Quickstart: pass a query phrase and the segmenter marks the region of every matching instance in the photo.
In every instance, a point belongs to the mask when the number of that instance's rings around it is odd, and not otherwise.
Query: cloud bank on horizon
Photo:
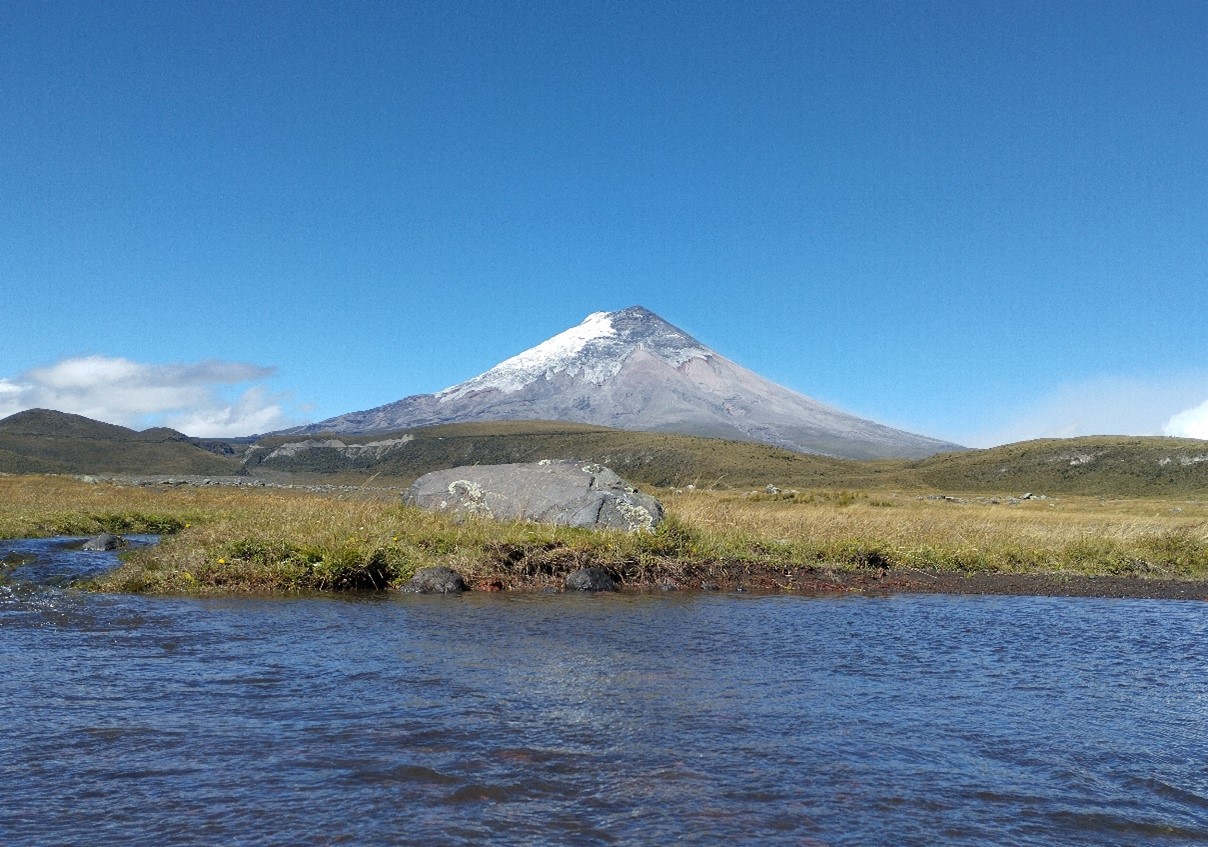
[[[263,382],[275,373],[275,368],[245,363],[211,360],[180,364],[148,364],[120,357],[98,355],[70,358],[8,378],[0,377],[0,418],[31,408],[50,408],[128,427],[168,426],[195,437],[237,437],[272,431],[305,422],[300,410],[291,406],[288,395],[271,393]],[[1208,439],[1208,400],[1199,401],[1208,391],[1208,375],[1193,373],[1148,380],[1107,376],[1064,386],[993,426],[963,437],[927,431],[923,434],[949,438],[972,447],[985,447],[1037,438],[1062,438],[1086,435],[1156,435]]]
[[[987,447],[1040,438],[1068,438],[1089,435],[1109,435],[1166,436],[1208,439],[1208,401],[1201,402],[1208,392],[1208,374],[1201,372],[1184,372],[1144,378],[1106,375],[1064,384],[1013,411],[1002,420],[956,440],[973,447]]]
[[[1208,400],[1195,407],[1184,411],[1172,417],[1163,428],[1163,434],[1172,436],[1208,439]]]
[[[137,429],[163,425],[196,437],[227,437],[244,436],[282,428],[296,422],[285,409],[286,395],[272,395],[261,382],[272,375],[276,369],[252,364],[211,360],[181,364],[147,364],[120,357],[98,355],[63,359],[54,364],[6,378],[0,377],[0,418],[31,408],[49,408]]]

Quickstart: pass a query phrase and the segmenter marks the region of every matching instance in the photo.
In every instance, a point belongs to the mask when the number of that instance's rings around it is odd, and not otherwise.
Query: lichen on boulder
[[[468,466],[433,472],[420,477],[406,492],[405,501],[420,508],[459,515],[476,515],[503,520],[526,520],[572,526],[640,531],[652,531],[664,517],[663,507],[656,498],[638,491],[605,466],[568,461],[547,460],[534,463]]]

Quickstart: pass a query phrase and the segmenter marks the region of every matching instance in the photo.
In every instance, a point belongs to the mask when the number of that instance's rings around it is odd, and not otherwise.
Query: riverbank
[[[709,589],[761,593],[787,592],[810,595],[847,594],[859,595],[928,594],[1071,597],[1193,600],[1208,600],[1208,579],[1172,579],[1051,573],[970,573],[916,569],[875,570],[871,569],[851,570],[816,570],[787,574],[770,572],[745,574],[723,582],[709,584]],[[659,590],[657,585],[646,590]]]
[[[1078,596],[1205,597],[1208,580],[1208,505],[1195,500],[1052,497],[1039,493],[1004,493],[1003,497],[963,496],[958,492],[883,492],[817,491],[778,493],[730,491],[658,492],[670,516],[655,533],[624,534],[531,524],[452,519],[401,505],[397,488],[352,488],[327,491],[254,486],[128,485],[52,476],[0,476],[0,537],[146,532],[164,535],[160,546],[128,554],[121,568],[87,585],[97,591],[164,594],[286,593],[398,588],[420,567],[445,566],[460,572],[472,586],[490,590],[560,589],[567,573],[585,566],[603,567],[627,590],[661,589],[884,593],[908,591]]]

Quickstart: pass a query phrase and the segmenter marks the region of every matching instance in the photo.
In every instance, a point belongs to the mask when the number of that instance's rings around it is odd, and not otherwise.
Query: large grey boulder
[[[537,463],[468,466],[429,473],[416,480],[405,495],[405,502],[426,509],[462,515],[477,515],[504,520],[528,520],[573,526],[641,531],[653,529],[663,519],[664,511],[657,498],[639,492],[610,470],[599,465],[564,461],[545,460]]]

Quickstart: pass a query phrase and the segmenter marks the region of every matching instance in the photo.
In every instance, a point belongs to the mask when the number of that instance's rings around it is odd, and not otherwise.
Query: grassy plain
[[[122,567],[89,586],[102,591],[167,593],[299,592],[399,586],[421,566],[448,565],[479,585],[526,589],[558,583],[573,568],[597,564],[628,585],[791,585],[800,575],[907,569],[934,572],[1093,575],[1208,580],[1208,502],[1184,498],[1110,499],[1077,495],[1025,500],[992,497],[823,489],[782,494],[735,491],[657,491],[670,515],[656,533],[633,535],[481,520],[457,521],[401,505],[396,488],[320,493],[284,488],[166,486],[142,487],[80,482],[67,476],[0,476],[0,538],[105,532],[164,532],[162,544],[129,554]]]

